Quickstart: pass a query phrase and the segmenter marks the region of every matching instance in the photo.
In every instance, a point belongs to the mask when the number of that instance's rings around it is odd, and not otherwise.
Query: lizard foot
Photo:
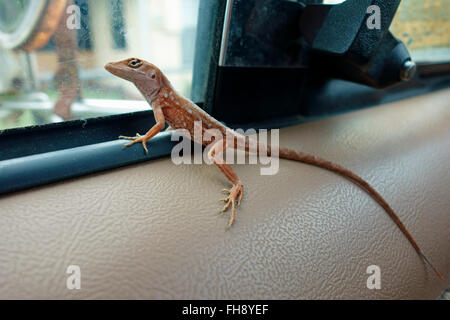
[[[231,216],[229,220],[229,222],[226,229],[228,230],[231,227],[235,220],[236,216],[236,208],[239,207],[240,201],[242,200],[243,192],[243,187],[242,183],[238,182],[238,183],[234,185],[231,189],[225,189],[222,191],[228,193],[228,197],[224,199],[221,199],[220,202],[225,202],[225,205],[220,213],[221,214],[227,211],[230,207],[231,205],[232,211]]]
[[[119,136],[119,139],[133,140],[132,141],[124,145],[124,147],[128,147],[136,143],[141,143],[146,153],[148,154],[148,150],[146,144],[149,139],[144,135],[145,136],[142,136],[139,134],[137,132],[135,137],[121,136]]]

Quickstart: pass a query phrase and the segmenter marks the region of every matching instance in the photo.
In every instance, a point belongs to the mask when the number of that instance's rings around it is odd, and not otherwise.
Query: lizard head
[[[120,61],[107,63],[105,66],[106,70],[116,76],[134,83],[140,90],[152,96],[153,97],[158,94],[162,86],[164,86],[165,80],[163,75],[159,68],[152,64],[143,60],[136,58],[131,58]]]

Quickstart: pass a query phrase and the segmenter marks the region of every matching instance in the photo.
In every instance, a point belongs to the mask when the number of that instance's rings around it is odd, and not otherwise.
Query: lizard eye
[[[152,79],[155,79],[156,77],[157,76],[153,73],[151,76]]]
[[[137,68],[141,66],[143,64],[142,61],[141,61],[138,59],[133,59],[129,61],[128,65],[133,68]]]

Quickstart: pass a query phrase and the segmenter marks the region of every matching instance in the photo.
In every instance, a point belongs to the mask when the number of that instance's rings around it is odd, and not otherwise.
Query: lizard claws
[[[142,136],[138,133],[137,132],[135,137],[123,136],[122,135],[118,137],[119,139],[134,140]]]
[[[133,140],[132,141],[124,145],[124,147],[128,147],[136,143],[141,143],[147,155],[149,153],[146,144],[146,142],[149,140],[145,137],[147,136],[142,136],[138,133],[137,132],[135,137],[121,136],[119,136],[119,139]]]
[[[230,190],[224,189],[223,193],[224,192],[226,191],[229,195],[226,199],[222,199],[218,202],[225,202],[225,205],[221,211],[220,214],[222,214],[227,211],[230,207],[231,205],[232,210],[230,219],[226,228],[227,231],[230,227],[231,227],[235,220],[236,216],[236,208],[240,206],[239,205],[242,199],[243,191],[243,185],[240,183],[238,183],[234,185],[233,186]]]

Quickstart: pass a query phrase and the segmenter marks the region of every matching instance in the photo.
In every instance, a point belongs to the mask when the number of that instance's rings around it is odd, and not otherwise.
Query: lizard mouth
[[[123,68],[120,64],[112,62],[108,63],[103,67],[107,70],[107,71],[116,76],[126,80],[130,80],[129,75],[126,69]]]
[[[114,63],[107,63],[104,67],[107,71],[113,74],[115,74],[116,71],[117,73],[117,68],[112,64]]]

